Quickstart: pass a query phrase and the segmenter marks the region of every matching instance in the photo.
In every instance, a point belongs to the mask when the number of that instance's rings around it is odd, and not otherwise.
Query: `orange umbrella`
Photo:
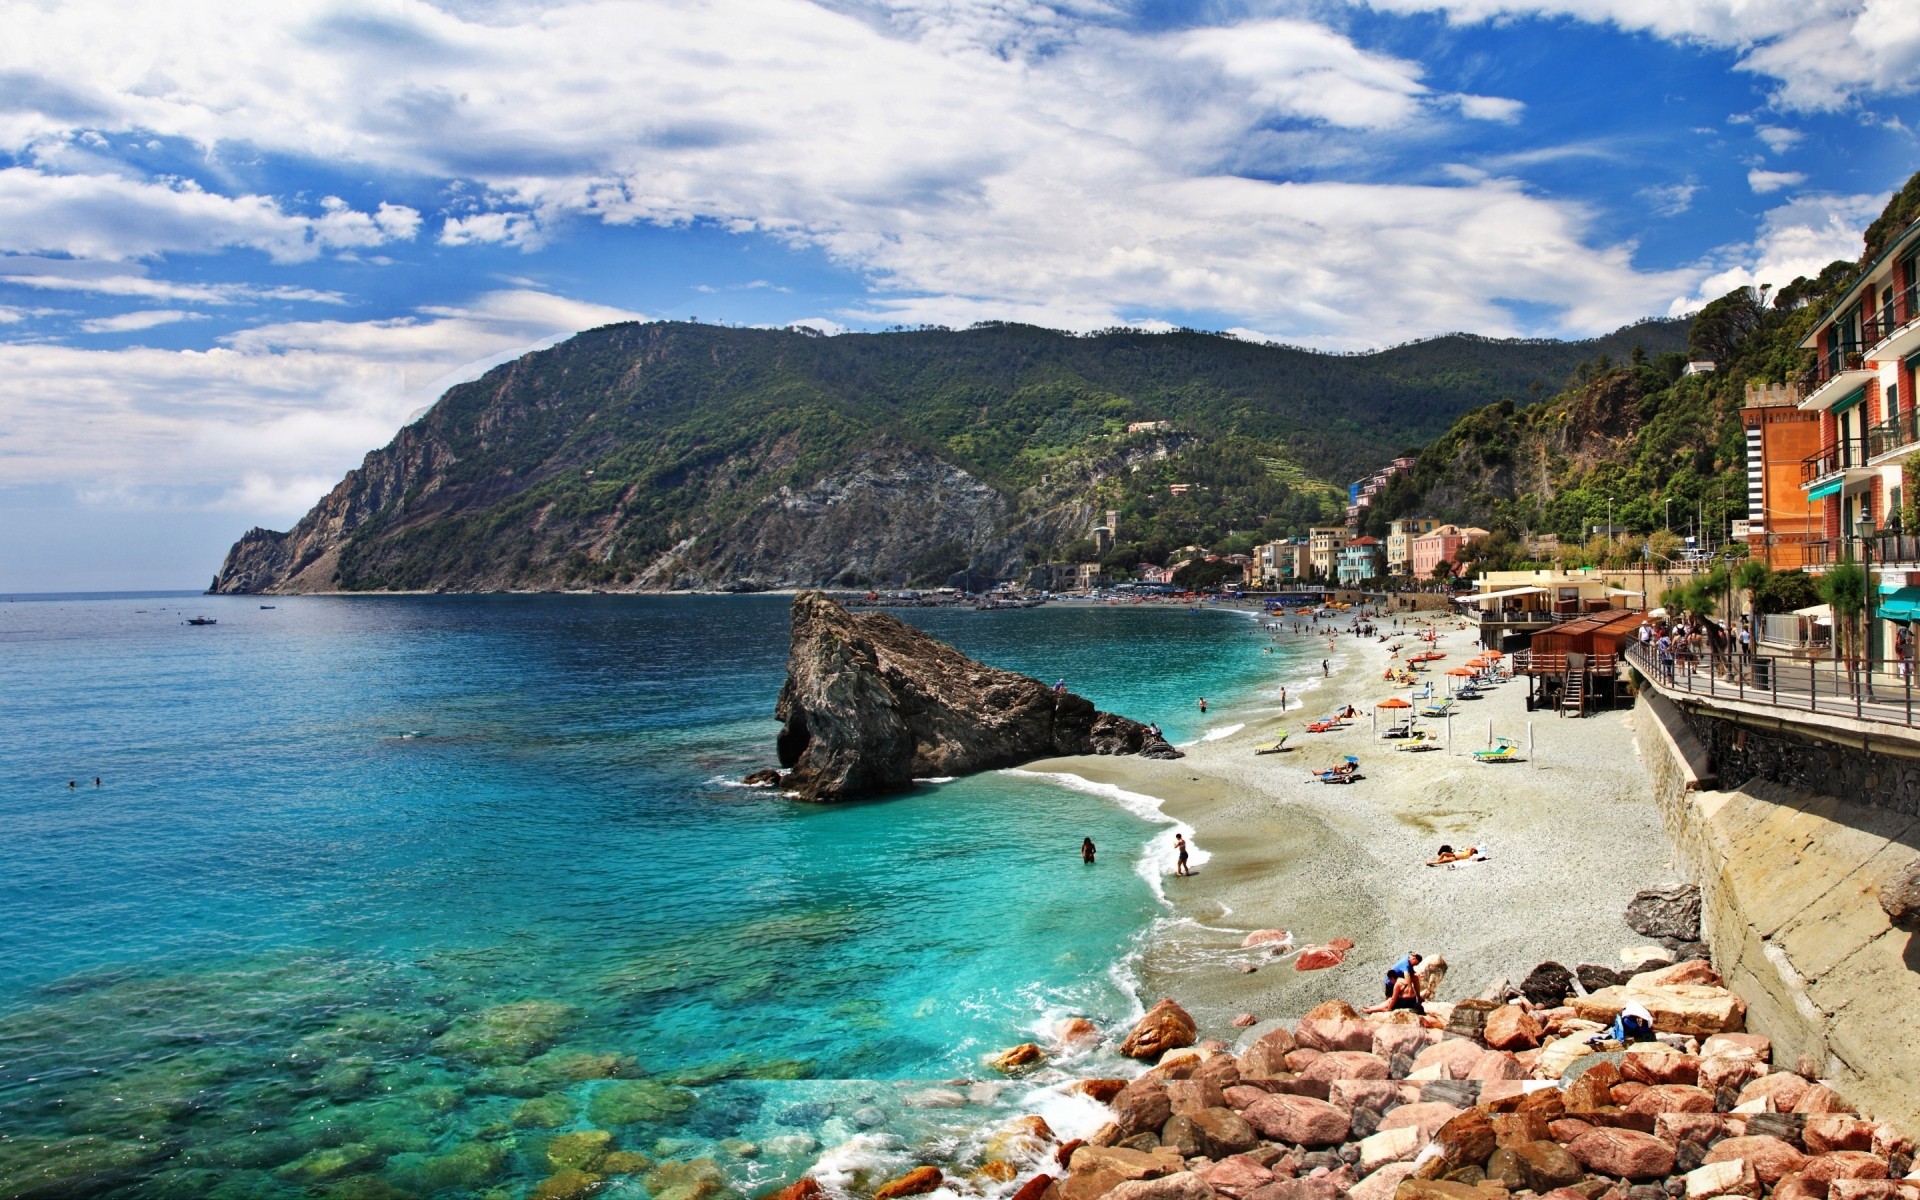
[[[1406,699],[1398,697],[1390,697],[1377,703],[1376,708],[1394,709],[1411,708],[1412,704]]]
[[[1489,665],[1488,661],[1482,658],[1476,658],[1468,660],[1466,666],[1474,668],[1483,668]]]
[[[1484,657],[1497,661],[1505,657],[1505,653],[1497,650],[1494,650],[1485,652]]]
[[[1460,677],[1471,677],[1475,675],[1475,671],[1463,667],[1450,669],[1445,673],[1449,676]]]

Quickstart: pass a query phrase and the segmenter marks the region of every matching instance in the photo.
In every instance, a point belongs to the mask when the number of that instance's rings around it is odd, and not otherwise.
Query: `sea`
[[[997,1118],[1035,1109],[1066,1130],[1098,1122],[1092,1103],[996,1075],[982,1059],[1081,1016],[1111,1030],[1140,1013],[1133,963],[1169,911],[1162,887],[1176,827],[1148,796],[1020,770],[925,782],[907,794],[857,803],[813,805],[737,782],[773,760],[773,702],[784,676],[788,602],[782,597],[450,596],[252,598],[155,595],[0,598],[0,1196],[383,1198],[754,1194],[809,1172],[830,1185],[865,1186],[938,1150],[964,1164]],[[985,662],[1035,675],[1192,742],[1274,714],[1276,691],[1319,675],[1315,640],[1272,636],[1244,611],[1087,603],[1006,612],[912,608],[895,613]],[[1084,1074],[1118,1070],[1094,1048],[1051,1064]]]

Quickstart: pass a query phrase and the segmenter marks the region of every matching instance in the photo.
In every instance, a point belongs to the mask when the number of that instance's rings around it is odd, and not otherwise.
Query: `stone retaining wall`
[[[1920,943],[1891,923],[1878,901],[1877,886],[1915,858],[1920,832],[1912,808],[1889,803],[1892,782],[1917,764],[1864,750],[1743,727],[1697,712],[1664,724],[1704,745],[1681,747],[1659,730],[1653,707],[1670,702],[1643,692],[1634,715],[1639,750],[1646,757],[1679,872],[1701,887],[1703,934],[1728,985],[1748,1002],[1748,1026],[1774,1040],[1776,1061],[1790,1067],[1801,1058],[1857,1105],[1912,1132],[1920,1129]],[[1726,790],[1688,790],[1688,772],[1678,755],[1704,751]]]

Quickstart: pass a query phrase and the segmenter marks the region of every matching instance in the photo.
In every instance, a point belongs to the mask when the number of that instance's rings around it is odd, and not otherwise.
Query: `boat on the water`
[[[258,606],[262,610],[271,610],[277,607],[274,605],[263,605]]]
[[[217,624],[217,619],[209,618],[202,616],[198,616],[193,618],[189,618],[185,623],[195,626],[208,626]]]

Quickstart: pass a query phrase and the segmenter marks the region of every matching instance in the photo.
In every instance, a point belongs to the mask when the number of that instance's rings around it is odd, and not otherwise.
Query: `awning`
[[[1511,589],[1475,594],[1467,596],[1455,597],[1456,602],[1474,604],[1481,604],[1491,600],[1529,594],[1544,594],[1548,589],[1536,586],[1524,586]]]
[[[1875,615],[1888,620],[1905,621],[1920,620],[1920,587],[1902,587],[1890,593],[1882,595],[1875,606]]]
[[[1845,480],[1841,477],[1837,477],[1812,489],[1807,494],[1808,501],[1821,499],[1839,492]]]
[[[1645,592],[1625,589],[1609,586],[1606,590],[1607,594],[1613,596],[1642,596]]]

